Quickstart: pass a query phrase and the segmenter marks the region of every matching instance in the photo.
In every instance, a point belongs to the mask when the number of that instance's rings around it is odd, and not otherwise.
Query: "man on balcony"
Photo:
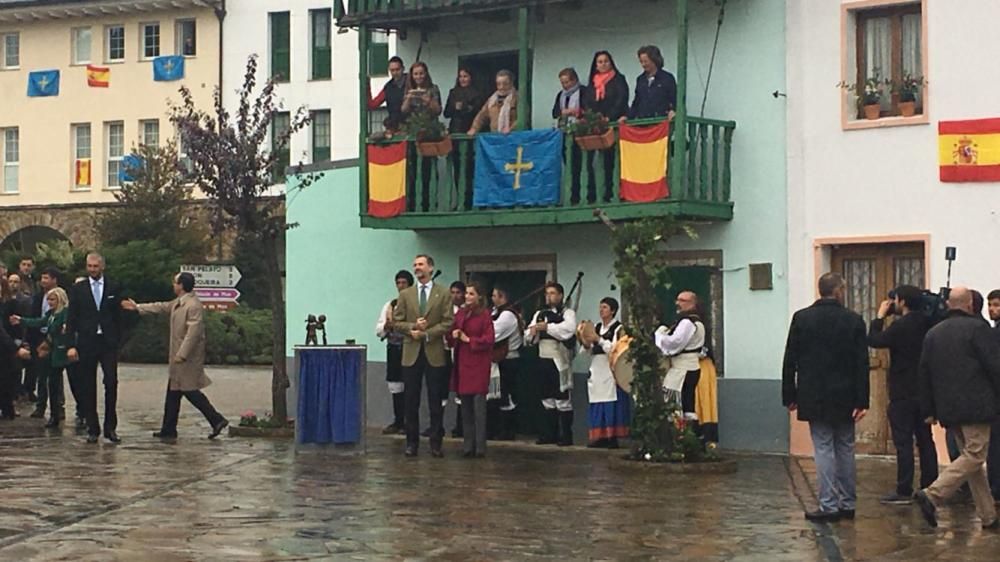
[[[547,307],[536,312],[525,334],[526,343],[538,345],[539,364],[536,378],[541,386],[541,398],[545,419],[536,444],[558,444],[562,446],[572,445],[572,433],[573,415],[571,394],[573,383],[571,364],[577,323],[574,311],[564,305],[564,290],[561,284],[550,282],[545,289],[545,299]]]
[[[402,59],[396,55],[389,59],[388,67],[390,79],[375,98],[371,98],[369,89],[368,110],[375,110],[385,104],[387,112],[389,118],[396,122],[402,122],[402,105],[407,88],[407,77]]]

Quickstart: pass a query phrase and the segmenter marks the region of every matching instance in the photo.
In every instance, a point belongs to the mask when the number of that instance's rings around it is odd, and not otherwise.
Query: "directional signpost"
[[[195,292],[208,310],[227,310],[237,307],[240,293],[235,287],[242,277],[241,273],[235,265],[211,264],[187,264],[181,266],[181,272],[191,272],[195,277]]]

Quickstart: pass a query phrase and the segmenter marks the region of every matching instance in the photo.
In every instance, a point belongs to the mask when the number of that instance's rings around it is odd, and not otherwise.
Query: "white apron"
[[[605,353],[595,353],[591,351],[592,359],[590,369],[590,375],[588,379],[588,394],[590,403],[598,403],[613,402],[617,400],[617,385],[610,367],[609,355]],[[617,339],[617,334],[610,340],[605,339],[606,333],[604,325],[598,325],[597,331],[602,340],[614,343]],[[612,325],[616,331],[621,327],[614,322]],[[593,345],[602,345],[600,341]]]

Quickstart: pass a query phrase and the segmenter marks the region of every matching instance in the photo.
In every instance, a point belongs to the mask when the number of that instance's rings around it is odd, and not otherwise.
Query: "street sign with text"
[[[235,265],[213,264],[186,264],[181,266],[181,272],[191,272],[195,277],[195,286],[201,288],[235,288],[242,277],[240,270]]]
[[[227,288],[220,289],[196,287],[194,292],[202,302],[224,302],[229,301],[233,302],[237,301],[241,293],[237,289]]]

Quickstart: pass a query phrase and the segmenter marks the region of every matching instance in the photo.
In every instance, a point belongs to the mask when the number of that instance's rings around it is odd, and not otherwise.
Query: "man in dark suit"
[[[809,423],[819,486],[819,510],[805,513],[807,519],[815,521],[831,521],[854,518],[856,501],[855,424],[863,418],[869,406],[869,360],[865,325],[862,317],[844,307],[846,286],[842,276],[828,272],[819,279],[818,287],[821,298],[812,305],[795,313],[789,330],[783,365],[782,390],[783,404],[791,411],[797,411],[798,419]]]
[[[427,379],[430,417],[430,441],[432,457],[442,457],[443,421],[443,408],[440,397],[445,395],[449,382],[444,336],[451,327],[453,320],[453,311],[449,288],[433,283],[434,261],[429,255],[417,255],[414,261],[414,274],[418,283],[400,292],[393,316],[394,330],[404,336],[402,364],[404,380],[406,441],[405,455],[414,458],[417,454],[420,436],[419,423],[419,412],[423,378]]]
[[[121,335],[122,315],[120,285],[104,276],[105,262],[101,254],[91,253],[86,258],[88,278],[77,283],[71,288],[69,313],[67,321],[68,329],[77,342],[77,347],[69,350],[68,354],[71,360],[78,357],[81,364],[77,370],[78,386],[87,420],[89,443],[96,443],[101,435],[101,427],[97,411],[97,365],[101,365],[105,394],[104,436],[109,442],[118,443],[116,409],[118,378],[117,373],[118,353]]]

